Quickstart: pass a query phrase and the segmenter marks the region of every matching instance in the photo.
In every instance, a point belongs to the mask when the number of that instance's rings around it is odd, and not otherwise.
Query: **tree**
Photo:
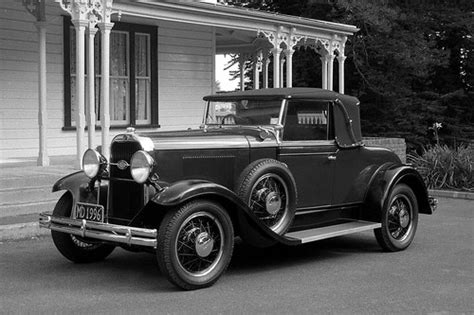
[[[443,127],[440,131],[440,138],[446,143],[452,143],[461,140],[474,138],[473,81],[473,34],[472,2],[468,0],[340,0],[327,1],[325,5],[321,1],[285,0],[270,0],[266,1],[227,1],[232,4],[282,13],[355,25],[360,28],[359,32],[349,38],[346,47],[346,93],[358,96],[361,100],[362,129],[366,136],[398,136],[405,137],[410,148],[418,148],[429,143],[432,137],[428,128],[435,122],[443,122]],[[319,65],[313,51],[301,49],[295,53],[294,64],[294,86],[320,86],[320,71],[306,71]]]

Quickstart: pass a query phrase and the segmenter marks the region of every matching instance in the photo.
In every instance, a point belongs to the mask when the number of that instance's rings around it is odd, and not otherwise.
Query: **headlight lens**
[[[82,163],[82,168],[85,174],[90,178],[95,178],[106,166],[106,159],[100,153],[95,150],[91,149],[87,149],[83,156]]]
[[[138,151],[132,156],[130,165],[131,173],[132,178],[138,183],[142,184],[147,180],[152,170],[155,163],[153,158],[146,152],[142,150]]]

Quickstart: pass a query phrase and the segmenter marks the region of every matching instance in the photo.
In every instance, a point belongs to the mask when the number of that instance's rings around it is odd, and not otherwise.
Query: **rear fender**
[[[391,190],[398,184],[403,183],[410,187],[413,191],[417,199],[419,211],[419,213],[428,214],[432,214],[432,210],[429,203],[428,194],[426,187],[422,178],[418,172],[411,166],[398,164],[386,163],[379,168],[373,176],[370,182],[369,187],[364,200],[365,209],[361,216],[365,219],[380,222],[382,210],[388,201]]]
[[[58,180],[53,186],[52,191],[55,192],[63,190],[66,190],[71,193],[73,200],[73,206],[76,202],[97,203],[97,191],[95,188],[92,192],[89,188],[89,184],[91,179],[86,176],[83,171],[79,171],[68,175]],[[101,180],[100,199],[100,204],[106,207],[108,187],[108,180]]]
[[[222,204],[229,214],[236,229],[239,230],[237,217],[238,213],[242,213],[248,218],[249,226],[255,233],[270,241],[275,241],[291,245],[291,241],[275,233],[261,222],[252,212],[251,210],[234,192],[223,186],[215,183],[203,180],[184,180],[173,183],[162,191],[158,193],[150,200],[161,207],[174,207],[196,198],[204,198],[214,200]]]

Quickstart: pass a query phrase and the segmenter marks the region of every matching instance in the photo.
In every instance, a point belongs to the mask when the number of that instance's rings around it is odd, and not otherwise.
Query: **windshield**
[[[270,125],[275,125],[279,123],[279,119],[282,102],[281,100],[236,100],[232,101],[209,101],[206,119],[206,125],[249,125],[253,126]]]
[[[282,100],[235,100],[233,101],[209,101],[208,106],[207,114],[205,122],[208,125],[275,125],[279,123],[279,117],[282,104]]]

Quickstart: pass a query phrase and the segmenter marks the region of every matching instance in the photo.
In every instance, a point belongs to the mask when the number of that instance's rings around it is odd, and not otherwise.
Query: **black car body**
[[[325,90],[309,88],[268,89],[218,94],[205,97],[207,104],[201,129],[170,132],[149,132],[140,134],[132,131],[117,136],[112,140],[110,161],[90,148],[84,156],[84,170],[58,180],[53,189],[66,191],[53,212],[40,214],[40,225],[51,229],[54,242],[63,255],[75,262],[95,261],[105,258],[117,244],[127,249],[156,251],[160,268],[171,282],[184,289],[194,289],[212,285],[225,270],[231,258],[234,239],[237,235],[254,246],[268,246],[278,243],[294,245],[366,230],[374,230],[377,240],[386,251],[404,250],[413,241],[418,221],[418,213],[431,214],[435,207],[435,200],[429,198],[423,180],[415,169],[402,163],[389,149],[364,146],[360,130],[359,103],[356,98]]]

